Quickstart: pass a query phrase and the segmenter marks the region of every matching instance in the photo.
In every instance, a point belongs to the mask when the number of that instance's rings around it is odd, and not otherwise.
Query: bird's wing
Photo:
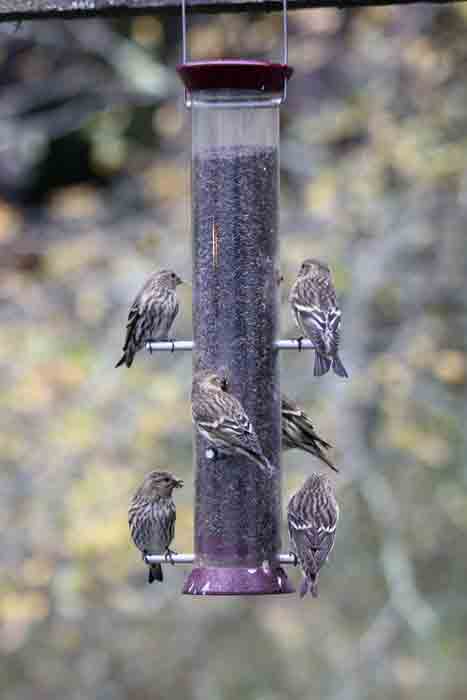
[[[296,311],[300,316],[301,324],[306,331],[308,336],[313,343],[316,349],[326,354],[335,354],[338,350],[340,335],[341,312],[339,308],[333,307],[326,309],[316,306],[308,306],[304,304],[296,304]]]
[[[131,339],[135,332],[138,321],[140,317],[140,307],[139,302],[137,297],[133,303],[129,311],[127,324],[126,325],[126,335],[123,350],[126,350]]]
[[[139,291],[135,298],[129,311],[127,327],[131,325],[144,311],[153,292],[153,287],[154,283],[153,276],[150,276]]]
[[[295,544],[295,548],[301,559],[304,567],[311,573],[316,574],[324,563],[329,555],[334,544],[337,521],[327,524],[319,524],[312,520],[306,521],[297,514],[289,511],[288,516],[288,526],[291,539]]]
[[[152,282],[152,278],[149,278],[140,290],[134,300],[129,310],[126,328],[126,335],[123,350],[127,349],[130,342],[133,338],[137,343],[138,341],[135,337],[138,333],[138,323],[144,314],[147,301],[148,293],[151,287]]]
[[[294,532],[303,532],[311,546],[319,545],[322,537],[330,534],[335,533],[338,520],[338,511],[328,503],[327,506],[323,506],[320,513],[316,514],[316,516],[311,518],[307,518],[294,510],[294,506],[288,509],[288,520],[289,528],[292,528]]]
[[[168,547],[172,541],[174,537],[175,532],[176,514],[176,508],[172,501],[171,503],[170,514],[168,532]]]
[[[296,405],[287,400],[283,399],[282,408],[282,413],[289,431],[298,436],[304,444],[310,443],[316,447],[320,446],[328,450],[333,446],[318,435],[312,422],[308,415]]]
[[[214,420],[202,421],[204,428],[209,427],[217,432],[221,432],[233,441],[238,440],[243,440],[247,436],[254,433],[253,427],[247,415],[237,400],[233,397],[224,393],[220,396],[219,409]]]
[[[324,335],[326,330],[326,317],[318,306],[309,307],[298,303],[295,306],[295,312],[298,319],[298,323],[302,331],[311,341],[316,351],[326,354],[324,339]]]
[[[295,404],[289,399],[282,395],[281,405],[282,415],[289,416],[300,416],[301,411],[296,404]]]
[[[263,452],[256,433],[250,420],[239,401],[234,396],[222,391],[211,394],[209,402],[197,402],[198,406],[192,413],[200,431],[205,431],[213,440],[233,447],[253,457],[263,458]],[[199,410],[200,405],[204,405],[204,410]]]
[[[328,313],[317,305],[311,305],[301,302],[296,302],[295,307],[297,311],[301,316],[303,321],[304,321],[308,324],[312,324],[317,328],[319,332],[324,333],[327,327],[328,319]]]
[[[298,427],[308,433],[312,434],[314,438],[320,440],[317,436],[312,422],[305,412],[296,405],[283,397],[282,400],[282,416],[290,421],[293,425]]]

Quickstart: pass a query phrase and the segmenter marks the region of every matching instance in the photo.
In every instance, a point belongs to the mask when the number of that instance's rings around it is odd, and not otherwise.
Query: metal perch
[[[171,555],[170,559],[163,554],[161,555],[150,554],[145,556],[145,561],[149,564],[157,564],[155,563],[166,564],[189,565],[194,563],[196,559],[195,555],[192,553],[179,553]],[[275,559],[276,562],[282,565],[295,565],[295,557],[291,554],[278,554]]]
[[[146,343],[146,349],[150,352],[163,352],[186,351],[193,351],[193,341],[187,340],[180,340],[178,341],[172,341],[150,342]],[[277,350],[312,350],[315,348],[309,339],[304,339],[300,341],[296,339],[282,339],[275,342],[274,345]]]

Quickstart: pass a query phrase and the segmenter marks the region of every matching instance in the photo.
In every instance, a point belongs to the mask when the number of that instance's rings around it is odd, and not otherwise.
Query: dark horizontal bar
[[[155,563],[167,564],[171,563],[185,565],[194,563],[195,559],[194,554],[190,553],[183,553],[179,554],[173,554],[170,560],[163,555],[146,555],[145,560],[148,564],[157,564]],[[292,554],[281,554],[276,558],[280,564],[291,565],[295,565],[295,560]]]
[[[193,341],[181,340],[179,341],[166,341],[150,342],[146,343],[146,349],[150,352],[164,352],[187,351],[193,351]],[[302,339],[300,343],[295,339],[284,339],[276,341],[276,348],[282,350],[310,350],[314,349],[313,343],[308,339]]]
[[[97,16],[108,16],[152,14],[160,12],[180,12],[180,0],[0,0],[0,22],[54,18],[67,19]],[[282,9],[282,0],[188,0],[187,7],[197,12],[278,11]],[[356,0],[289,0],[288,5],[290,10],[296,9],[332,7],[342,9],[369,6],[406,5],[424,2],[428,4],[446,4],[463,0],[428,0]]]

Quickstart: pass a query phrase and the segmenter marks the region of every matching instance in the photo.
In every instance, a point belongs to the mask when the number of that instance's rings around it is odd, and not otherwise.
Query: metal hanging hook
[[[282,0],[282,26],[283,32],[282,55],[282,65],[287,66],[288,64],[288,11],[287,0]],[[181,0],[182,39],[182,65],[186,65],[188,52],[187,47],[187,33],[186,0]],[[287,77],[285,77],[282,97],[279,103],[283,103],[286,99],[287,93]],[[187,89],[185,89],[185,103],[187,107],[191,107],[191,101]]]
[[[186,0],[181,0],[182,8],[182,64],[187,64],[187,39],[186,10]]]
[[[282,61],[283,65],[288,65],[288,11],[287,0],[283,0],[283,57]]]

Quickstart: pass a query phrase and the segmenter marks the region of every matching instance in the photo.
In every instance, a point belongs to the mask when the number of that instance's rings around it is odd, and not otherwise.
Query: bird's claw
[[[290,550],[289,554],[293,559],[293,566],[296,567],[297,567],[299,562],[298,563],[298,558],[295,552],[291,551]]]
[[[171,565],[173,565],[176,563],[173,560],[173,556],[177,554],[178,553],[174,550],[169,549],[171,548],[167,548],[166,552],[165,550],[164,558],[165,560],[170,562]]]
[[[302,350],[302,341],[305,339],[302,336],[298,338],[297,337],[298,351],[301,352]]]

